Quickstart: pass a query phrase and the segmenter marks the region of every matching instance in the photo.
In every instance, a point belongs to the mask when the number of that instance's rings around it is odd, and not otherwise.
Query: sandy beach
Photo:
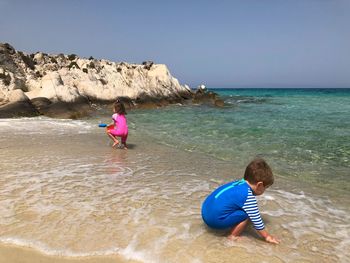
[[[244,167],[191,150],[184,151],[173,146],[155,142],[151,136],[142,136],[135,118],[143,118],[146,123],[148,115],[137,116],[136,112],[128,114],[132,134],[129,151],[112,149],[103,129],[96,127],[101,117],[83,120],[56,120],[48,118],[11,120],[2,120],[0,124],[2,128],[1,154],[2,164],[0,186],[1,191],[0,200],[2,212],[0,234],[0,262],[162,262],[264,262],[315,262],[344,261],[348,245],[347,232],[349,213],[347,196],[336,192],[322,196],[320,188],[276,174],[276,183],[258,200],[265,223],[270,232],[282,239],[280,246],[274,246],[260,240],[251,227],[245,232],[241,241],[235,242],[227,240],[225,232],[210,231],[203,223],[200,213],[201,204],[207,194],[219,185],[242,176]],[[18,122],[24,123],[25,130],[19,127]]]
[[[138,261],[127,260],[123,258],[117,256],[91,257],[83,258],[85,257],[71,258],[65,257],[51,256],[45,255],[33,249],[13,246],[7,245],[0,245],[0,262],[3,263],[64,263],[72,263],[76,262],[83,263],[101,263],[124,262],[128,262],[133,263],[133,262],[137,263]]]
[[[0,262],[3,263],[71,263],[138,263],[144,261],[130,260],[126,259],[122,257],[114,255],[115,256],[76,257],[74,258],[70,257],[48,256],[40,253],[32,249],[12,246],[0,245]],[[225,258],[216,259],[212,253],[211,258],[205,261],[209,263],[230,262],[235,263],[242,262],[255,263],[262,262],[266,259],[261,256],[256,256],[252,257],[244,252],[240,249],[235,249],[235,255],[233,258],[229,253]],[[277,258],[270,257],[268,262],[275,263],[279,263],[284,261]],[[193,260],[185,260],[181,262],[193,262]],[[306,261],[299,261],[302,262],[308,262]]]

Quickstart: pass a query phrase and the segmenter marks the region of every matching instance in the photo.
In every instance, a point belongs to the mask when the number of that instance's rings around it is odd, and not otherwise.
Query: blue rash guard
[[[203,203],[202,208],[202,217],[205,223],[211,228],[220,229],[230,228],[249,218],[252,222],[256,230],[264,230],[264,224],[261,218],[256,199],[250,187],[244,179],[241,179],[221,186],[218,188],[207,197]]]

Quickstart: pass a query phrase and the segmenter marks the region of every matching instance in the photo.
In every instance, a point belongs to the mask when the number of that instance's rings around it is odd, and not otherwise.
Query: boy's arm
[[[279,240],[272,236],[268,234],[268,233],[265,229],[265,227],[258,208],[256,199],[255,197],[249,189],[248,191],[248,195],[246,200],[242,208],[246,212],[258,233],[264,240],[270,243],[277,244],[279,243]]]
[[[280,242],[281,241],[276,238],[272,236],[264,229],[262,230],[257,230],[258,234],[267,242],[275,244],[279,244]]]

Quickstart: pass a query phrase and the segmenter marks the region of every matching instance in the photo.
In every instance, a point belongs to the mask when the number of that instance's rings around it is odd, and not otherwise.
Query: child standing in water
[[[205,200],[202,206],[202,217],[205,223],[210,227],[216,229],[221,229],[232,228],[230,234],[229,238],[238,238],[247,225],[249,220],[253,223],[254,227],[260,236],[266,241],[270,243],[277,244],[281,241],[270,235],[266,230],[258,209],[256,197],[258,195],[262,195],[267,188],[273,184],[274,180],[271,168],[269,166],[263,159],[259,158],[252,161],[246,168],[243,179],[234,181],[221,186],[211,193]]]
[[[107,134],[113,141],[114,142],[112,147],[119,145],[119,140],[115,137],[121,137],[121,142],[124,149],[127,149],[126,141],[128,136],[128,129],[126,116],[126,112],[124,104],[118,99],[117,99],[113,106],[113,109],[114,113],[112,116],[113,121],[114,122],[109,125],[114,125],[114,129],[107,129]]]

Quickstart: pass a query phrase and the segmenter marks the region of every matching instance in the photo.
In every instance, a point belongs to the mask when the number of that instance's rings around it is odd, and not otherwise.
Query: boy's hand
[[[265,241],[269,243],[275,244],[279,244],[280,242],[281,241],[276,238],[270,235],[268,235],[267,237],[266,235]]]

